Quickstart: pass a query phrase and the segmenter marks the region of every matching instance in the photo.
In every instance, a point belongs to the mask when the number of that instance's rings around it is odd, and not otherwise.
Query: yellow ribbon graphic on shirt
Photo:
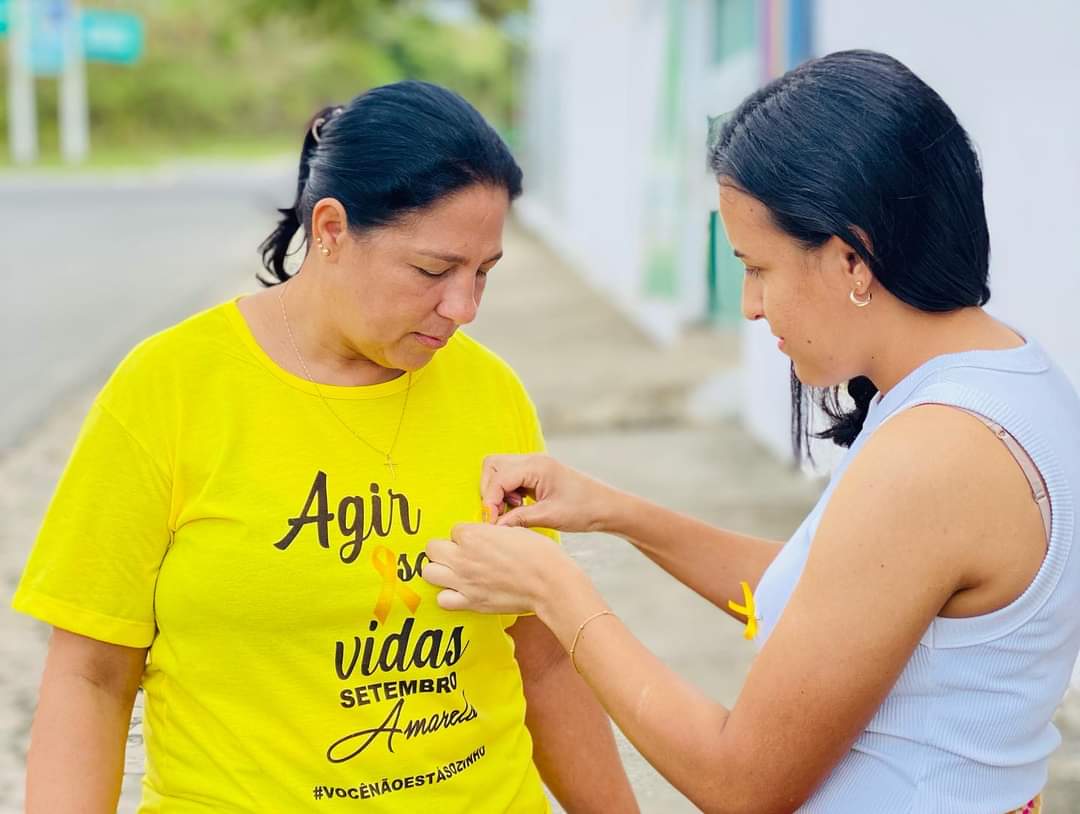
[[[388,616],[395,593],[414,615],[421,601],[421,597],[399,578],[397,567],[398,563],[398,555],[386,546],[378,546],[373,550],[372,559],[373,566],[383,579],[383,583],[373,613],[381,623],[385,623]]]
[[[733,600],[729,600],[728,604],[728,608],[734,612],[745,615],[747,618],[746,626],[744,632],[744,638],[748,640],[754,639],[757,633],[757,625],[756,610],[752,592],[748,583],[742,580],[740,583],[743,593],[743,605],[739,605]]]

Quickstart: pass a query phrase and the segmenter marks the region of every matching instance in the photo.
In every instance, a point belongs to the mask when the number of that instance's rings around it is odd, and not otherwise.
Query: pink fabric
[[[1021,808],[1016,809],[1006,814],[1040,814],[1042,810],[1042,794],[1038,795]]]

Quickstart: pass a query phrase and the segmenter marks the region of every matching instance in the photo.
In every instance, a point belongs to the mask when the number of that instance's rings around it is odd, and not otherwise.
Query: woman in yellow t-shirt
[[[607,719],[566,660],[558,642],[535,617],[455,615],[438,608],[434,589],[420,578],[426,541],[481,515],[478,471],[489,452],[536,452],[544,446],[532,403],[508,365],[457,330],[475,318],[488,274],[499,259],[504,218],[521,185],[521,172],[499,137],[463,98],[432,84],[403,82],[374,89],[315,116],[302,147],[296,200],[263,246],[268,290],[217,306],[144,341],[125,359],[95,401],[43,524],[13,604],[54,626],[28,755],[28,811],[115,811],[129,715],[138,685],[144,686],[147,761],[140,812],[543,812],[549,810],[540,776],[569,811],[635,811]],[[284,268],[289,245],[299,231],[310,249],[293,277]]]

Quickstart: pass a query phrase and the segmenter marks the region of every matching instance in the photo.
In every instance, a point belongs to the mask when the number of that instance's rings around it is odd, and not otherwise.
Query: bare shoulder
[[[863,504],[880,519],[891,524],[896,535],[934,561],[944,556],[943,566],[956,580],[956,593],[942,610],[945,615],[975,615],[1005,606],[1028,586],[1045,555],[1045,534],[1026,476],[1005,444],[976,416],[948,405],[926,404],[904,410],[881,425],[853,461],[836,493],[843,515],[849,515],[852,505]],[[833,520],[844,524],[842,515]]]
[[[885,449],[894,454],[901,448],[907,448],[916,453],[924,453],[930,450],[937,450],[943,453],[963,453],[960,459],[966,459],[973,453],[991,453],[1001,444],[979,418],[961,409],[949,405],[930,403],[907,408],[885,421],[867,443],[866,449],[872,457]],[[952,457],[947,457],[942,463],[954,462]]]
[[[948,497],[947,507],[962,509],[955,501],[960,499],[993,505],[1002,490],[1009,493],[1025,480],[1012,455],[998,437],[976,416],[952,406],[937,404],[925,404],[903,410],[878,428],[850,465],[850,478],[856,481],[888,482],[899,489],[912,489],[919,493],[937,487]]]

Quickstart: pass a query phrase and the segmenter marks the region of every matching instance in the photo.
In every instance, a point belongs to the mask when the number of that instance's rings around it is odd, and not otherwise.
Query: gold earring
[[[849,298],[854,305],[861,308],[869,306],[872,300],[872,292],[867,291],[865,295],[865,299],[861,299],[857,296],[857,292],[854,289],[849,292]]]
[[[330,249],[325,246],[321,237],[322,236],[316,236],[317,241],[320,253],[324,256],[330,256]]]

